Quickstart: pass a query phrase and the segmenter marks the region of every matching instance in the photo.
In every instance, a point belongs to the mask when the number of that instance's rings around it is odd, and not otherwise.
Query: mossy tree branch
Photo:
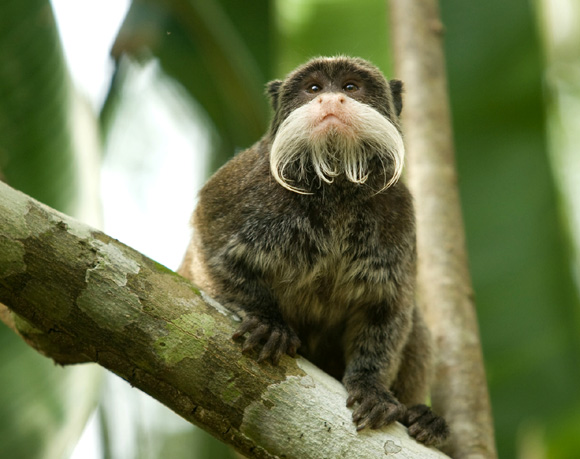
[[[418,271],[418,297],[434,336],[437,347],[436,379],[432,391],[433,408],[447,419],[451,429],[451,436],[444,450],[455,458],[497,458],[494,440],[493,425],[471,283],[468,267],[455,164],[442,42],[443,26],[440,20],[437,0],[389,0],[397,77],[403,80],[406,88],[403,127],[408,153],[408,170],[409,186],[415,198],[417,219]]]
[[[346,393],[342,385],[301,358],[284,357],[277,367],[243,356],[239,345],[230,339],[236,324],[232,315],[203,295],[187,280],[104,234],[63,215],[0,183],[0,301],[7,306],[0,318],[8,322],[36,348],[59,363],[95,362],[112,371],[169,407],[184,418],[206,430],[247,456],[259,458],[286,457],[314,458],[327,457],[379,457],[396,452],[400,458],[440,458],[445,456],[414,441],[399,423],[378,431],[357,432],[351,420],[351,411],[345,407]]]

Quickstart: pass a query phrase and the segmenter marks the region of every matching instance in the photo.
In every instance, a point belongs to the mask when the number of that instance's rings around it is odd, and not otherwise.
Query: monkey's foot
[[[248,353],[261,347],[258,359],[259,362],[270,359],[273,364],[277,365],[281,357],[285,353],[293,357],[296,355],[296,351],[301,343],[299,338],[289,326],[284,323],[252,315],[247,315],[240,326],[233,335],[233,339],[237,339],[248,333],[249,334],[242,348],[242,353]]]
[[[376,429],[389,424],[399,419],[405,413],[405,406],[400,403],[397,399],[386,390],[382,388],[372,387],[368,387],[364,384],[352,384],[346,387],[349,393],[347,401],[347,407],[351,407],[357,402],[358,406],[353,412],[352,419],[357,425],[357,430],[361,430],[368,426],[373,429]]]
[[[445,420],[441,417],[433,413],[429,407],[421,404],[410,407],[400,421],[408,427],[408,433],[417,440],[427,445],[435,445],[443,443],[449,434],[449,429]]]

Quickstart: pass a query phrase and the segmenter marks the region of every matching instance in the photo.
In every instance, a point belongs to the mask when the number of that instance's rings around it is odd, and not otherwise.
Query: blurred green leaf
[[[74,199],[77,188],[76,161],[73,153],[69,113],[71,98],[68,76],[50,4],[45,0],[4,0],[0,4],[0,167],[8,183],[45,203],[62,211],[72,213],[76,204]]]
[[[71,111],[73,105],[67,72],[50,4],[45,0],[6,0],[0,3],[0,169],[9,184],[62,211],[74,214],[78,206],[79,168],[74,152]],[[97,367],[58,368],[49,360],[30,348],[8,328],[0,324],[0,444],[0,457],[13,458],[60,458],[70,453],[96,403],[100,371]]]
[[[239,8],[239,4],[232,0],[226,1],[209,0],[202,2],[190,0],[135,0],[119,33],[112,52],[117,61],[122,54],[143,60],[156,57],[165,71],[179,82],[206,111],[218,134],[216,141],[216,160],[214,167],[233,154],[235,148],[245,148],[257,140],[265,131],[267,123],[267,103],[264,96],[264,85],[270,72],[270,0],[261,0],[252,2],[251,8]],[[114,100],[121,85],[114,84],[108,97]],[[124,78],[121,73],[117,78]]]
[[[279,26],[279,45],[277,50],[278,64],[283,75],[310,58],[318,56],[348,55],[361,57],[371,61],[380,68],[388,77],[392,77],[390,41],[388,24],[387,1],[361,0],[355,3],[349,0],[301,0],[285,1],[277,0],[278,12],[277,22]]]
[[[58,459],[69,455],[81,434],[86,422],[96,405],[103,370],[96,366],[58,367],[51,361],[28,346],[8,328],[0,324],[0,394],[0,458],[35,458]]]

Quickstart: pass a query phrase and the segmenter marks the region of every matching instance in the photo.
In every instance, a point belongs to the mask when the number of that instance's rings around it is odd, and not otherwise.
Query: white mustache
[[[402,136],[390,120],[371,107],[346,96],[336,120],[325,121],[321,117],[318,98],[294,110],[281,124],[275,137],[270,154],[270,167],[272,175],[279,184],[290,191],[302,194],[313,194],[290,183],[307,179],[308,169],[313,170],[319,179],[330,184],[339,174],[344,174],[351,183],[364,184],[371,174],[383,173],[385,180],[388,175],[388,168],[392,169],[392,176],[377,193],[397,183],[402,173],[405,151]],[[381,171],[369,170],[369,161],[376,157],[381,165]],[[296,176],[288,177],[289,166]],[[324,128],[326,122],[334,124]]]

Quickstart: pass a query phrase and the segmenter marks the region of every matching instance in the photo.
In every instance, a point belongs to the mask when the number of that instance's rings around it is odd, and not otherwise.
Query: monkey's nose
[[[325,103],[335,103],[337,102],[342,104],[346,101],[346,97],[344,95],[340,94],[332,94],[328,95],[320,95],[317,100],[320,104]]]

